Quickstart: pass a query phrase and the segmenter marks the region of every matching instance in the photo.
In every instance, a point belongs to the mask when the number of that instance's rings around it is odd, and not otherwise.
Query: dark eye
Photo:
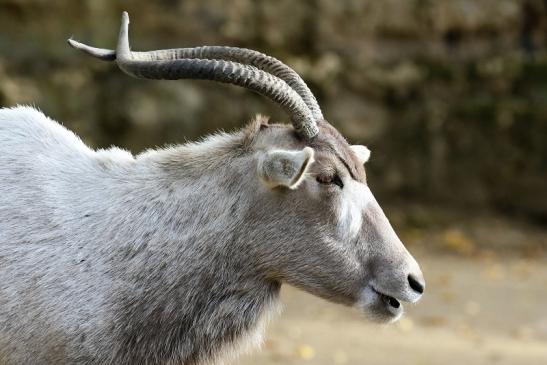
[[[341,188],[345,187],[342,181],[342,180],[338,174],[333,174],[335,175],[325,176],[319,176],[317,177],[317,181],[322,184],[332,184],[336,185]]]

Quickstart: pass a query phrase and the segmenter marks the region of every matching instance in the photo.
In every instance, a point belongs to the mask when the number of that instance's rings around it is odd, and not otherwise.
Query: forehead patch
[[[351,239],[355,238],[359,233],[363,224],[363,215],[366,211],[369,205],[375,199],[367,185],[354,181],[350,181],[343,190],[338,205],[338,225],[341,235]]]

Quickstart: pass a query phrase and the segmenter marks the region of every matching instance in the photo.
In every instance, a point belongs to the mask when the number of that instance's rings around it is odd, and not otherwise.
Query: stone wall
[[[114,47],[122,9],[130,12],[132,46],[137,50],[217,44],[255,48],[283,60],[301,73],[318,97],[327,119],[340,128],[351,141],[369,145],[374,153],[369,169],[370,182],[383,200],[430,202],[476,209],[487,207],[547,220],[547,0],[306,0],[298,1],[208,0],[116,1],[100,0],[70,1],[25,0],[0,0],[0,106],[32,103],[80,134],[88,144],[99,147],[117,144],[136,152],[153,146],[195,139],[216,130],[237,128],[258,112],[284,122],[287,118],[270,102],[245,90],[229,86],[197,81],[156,82],[130,79],[112,65],[87,58],[65,45],[69,35],[98,46]]]

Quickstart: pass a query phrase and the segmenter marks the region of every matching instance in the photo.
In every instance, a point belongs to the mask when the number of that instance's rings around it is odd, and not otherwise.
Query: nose
[[[408,277],[408,281],[411,288],[416,292],[420,294],[423,294],[425,286],[425,282],[424,282],[423,278],[418,278],[414,275],[409,273]]]

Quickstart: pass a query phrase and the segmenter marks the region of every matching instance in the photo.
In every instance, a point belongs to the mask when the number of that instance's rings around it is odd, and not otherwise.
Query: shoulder
[[[53,122],[48,118],[39,110],[34,107],[30,106],[22,105],[24,106],[17,106],[9,108],[0,108],[0,128],[5,128],[7,123],[9,125],[13,124],[20,127],[26,124],[49,123]]]
[[[44,113],[32,106],[18,106],[10,108],[0,108],[0,138],[4,144],[15,143],[23,143],[35,146],[39,145],[57,150],[61,148],[75,149],[85,153],[89,152],[88,148],[80,139],[80,138],[56,121],[49,118]]]

